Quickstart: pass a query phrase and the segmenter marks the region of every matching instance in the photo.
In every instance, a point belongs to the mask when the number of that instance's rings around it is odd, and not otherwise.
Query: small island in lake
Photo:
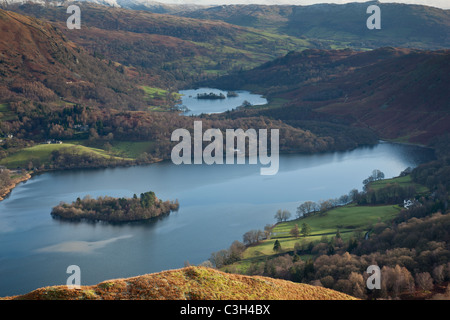
[[[226,99],[225,95],[221,93],[220,94],[216,94],[212,92],[208,93],[197,94],[197,99]]]
[[[71,204],[63,203],[53,208],[51,214],[55,218],[59,218],[65,220],[79,221],[80,220],[116,222],[124,222],[141,221],[159,217],[163,215],[168,214],[172,211],[177,211],[179,207],[178,200],[172,201],[163,201],[157,198],[154,192],[150,191],[141,194],[139,198],[136,194],[131,198],[125,198],[101,197],[93,200],[89,195],[82,199],[79,198]]]
[[[238,93],[237,93],[234,91],[228,91],[227,96],[227,97],[231,98],[229,97],[237,97],[239,96]]]

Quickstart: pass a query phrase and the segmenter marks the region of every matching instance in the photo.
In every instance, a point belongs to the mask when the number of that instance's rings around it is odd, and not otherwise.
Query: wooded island
[[[150,191],[149,192],[141,193],[139,198],[136,194],[131,198],[115,198],[106,196],[92,199],[89,195],[82,199],[79,198],[71,204],[63,203],[53,208],[51,214],[55,218],[77,221],[82,220],[98,221],[117,222],[128,222],[152,219],[178,210],[179,206],[178,200],[172,201],[163,201],[157,198],[154,192]]]

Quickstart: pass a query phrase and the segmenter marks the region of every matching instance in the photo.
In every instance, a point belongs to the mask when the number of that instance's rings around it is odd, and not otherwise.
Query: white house
[[[416,199],[413,200],[409,199],[408,200],[404,200],[404,207],[405,209],[409,209],[409,208],[414,206],[420,204]]]

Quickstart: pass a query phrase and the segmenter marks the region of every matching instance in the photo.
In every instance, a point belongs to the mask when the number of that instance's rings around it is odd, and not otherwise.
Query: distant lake
[[[259,165],[193,165],[177,166],[169,162],[134,167],[52,172],[36,176],[14,189],[9,197],[0,203],[0,296],[4,296],[24,293],[44,286],[66,284],[68,265],[78,265],[81,269],[81,285],[88,285],[114,278],[128,277],[182,267],[186,261],[196,265],[207,260],[212,252],[227,248],[235,240],[242,240],[242,234],[253,229],[263,229],[266,224],[275,223],[274,216],[277,209],[287,209],[295,216],[296,207],[304,201],[334,198],[346,194],[353,188],[362,189],[362,181],[370,175],[374,168],[384,172],[387,178],[397,176],[401,171],[432,159],[433,153],[428,149],[418,147],[386,143],[381,143],[374,147],[366,147],[346,152],[338,152],[310,155],[281,155],[279,173],[273,176],[260,176]],[[71,202],[86,195],[97,196],[130,197],[151,190],[159,197],[164,200],[179,199],[180,210],[161,220],[149,223],[118,225],[64,222],[52,219],[50,215],[51,209],[62,201]]]
[[[182,96],[182,100],[181,105],[185,106],[190,110],[184,114],[187,115],[198,115],[203,113],[207,114],[212,113],[221,113],[239,107],[246,101],[253,105],[263,105],[267,104],[267,100],[260,95],[251,93],[247,91],[234,91],[238,95],[235,97],[227,97],[228,91],[212,88],[199,88],[197,89],[183,90],[179,92]],[[227,99],[197,99],[197,94],[205,94],[213,93],[217,95],[223,94]]]

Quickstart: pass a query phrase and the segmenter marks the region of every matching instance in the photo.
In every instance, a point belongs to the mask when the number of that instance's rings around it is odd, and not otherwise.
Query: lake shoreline
[[[317,201],[323,198],[334,198],[355,187],[375,168],[379,168],[389,177],[395,176],[409,166],[413,167],[428,160],[431,153],[423,149],[380,143],[375,148],[363,147],[352,152],[342,152],[319,155],[280,155],[281,171],[275,176],[268,179],[259,174],[258,166],[220,166],[196,165],[176,166],[169,160],[153,165],[136,165],[119,168],[50,172],[25,183],[9,196],[7,201],[0,204],[2,241],[0,250],[3,263],[0,292],[5,295],[20,293],[21,288],[26,289],[67,280],[58,278],[58,273],[64,275],[65,267],[74,264],[84,267],[83,283],[94,283],[104,279],[159,271],[182,265],[186,261],[197,265],[209,259],[211,253],[224,248],[250,230],[261,228],[273,219],[273,213],[280,209],[294,212],[300,203],[308,200]],[[50,213],[53,207],[63,202],[70,203],[76,198],[93,197],[131,198],[146,190],[153,190],[163,199],[179,199],[181,210],[160,220],[124,223],[62,221],[51,217]],[[19,269],[25,271],[18,274]]]
[[[165,161],[165,159],[157,159],[155,160],[144,163],[132,164],[127,164],[106,166],[90,167],[67,168],[49,169],[44,169],[36,171],[29,171],[24,175],[20,177],[13,179],[12,180],[11,184],[7,187],[0,190],[0,202],[6,199],[17,186],[21,183],[26,182],[35,176],[51,172],[64,172],[74,170],[100,169],[116,168],[123,167],[121,168],[135,166],[148,165]]]
[[[32,178],[32,173],[26,173],[26,174],[20,177],[18,177],[14,179],[12,179],[11,184],[4,188],[0,190],[0,201],[2,201],[9,196],[9,195],[16,186],[23,182],[25,182]]]
[[[171,160],[169,159],[157,159],[149,162],[134,164],[127,164],[107,166],[91,167],[68,168],[66,169],[62,168],[56,169],[45,169],[37,171],[30,171],[24,176],[13,180],[10,186],[1,190],[0,191],[0,202],[6,199],[9,195],[20,183],[25,182],[37,175],[43,174],[49,172],[60,172],[74,170],[98,169],[102,168],[107,169],[107,168],[124,167],[138,166],[147,165],[158,163]],[[382,143],[386,143],[418,147],[433,150],[435,153],[435,149],[429,146],[411,143],[399,142],[381,139],[375,144],[366,146],[376,146]],[[312,154],[321,154],[329,152],[346,152],[354,150],[360,147],[365,147],[362,145],[357,147],[344,150],[330,150],[322,152],[317,152]],[[290,151],[280,152],[280,154],[303,154],[294,150]]]

